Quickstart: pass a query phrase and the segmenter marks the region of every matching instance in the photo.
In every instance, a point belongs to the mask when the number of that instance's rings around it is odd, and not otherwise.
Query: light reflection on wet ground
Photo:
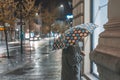
[[[36,49],[31,55],[31,59],[30,63],[21,68],[16,70],[12,72],[10,72],[6,74],[3,77],[2,75],[0,80],[60,80],[61,76],[61,50],[56,51],[54,52],[50,52],[48,49],[48,52],[46,47],[38,47],[40,48],[36,48]]]

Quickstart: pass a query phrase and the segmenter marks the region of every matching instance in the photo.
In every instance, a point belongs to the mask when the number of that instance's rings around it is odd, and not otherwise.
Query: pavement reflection
[[[23,61],[29,62],[28,63],[24,65],[24,66],[17,69],[9,72],[3,75],[2,75],[0,80],[60,80],[61,78],[61,50],[53,51],[52,52],[47,49],[49,49],[48,46],[45,46],[48,44],[48,40],[43,40],[40,42],[32,42],[32,46],[34,43],[35,49],[33,52],[32,50],[31,57],[27,54],[28,55],[23,55],[24,58],[23,59],[22,57]],[[20,63],[19,60],[12,60],[16,63]],[[9,60],[8,62],[10,63]],[[19,52],[18,53],[19,55]]]

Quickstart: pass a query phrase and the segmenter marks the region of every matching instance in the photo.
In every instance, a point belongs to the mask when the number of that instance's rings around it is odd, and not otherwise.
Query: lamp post
[[[22,2],[23,2],[23,0],[19,0],[18,7],[20,12],[19,16],[20,20],[19,24],[20,22],[20,37],[21,41],[20,39],[21,42],[20,46],[21,44],[21,54],[23,54],[23,35],[22,31],[23,27],[22,24],[23,26],[22,19],[22,10],[24,6]]]
[[[60,18],[62,19],[64,15],[64,5],[62,3],[59,8],[60,12]]]
[[[7,36],[7,32],[6,28],[7,30],[6,26],[8,25],[4,24],[3,23],[4,27],[5,31],[4,29],[5,37],[6,44],[7,54],[7,58],[10,58],[8,45],[8,40]]]

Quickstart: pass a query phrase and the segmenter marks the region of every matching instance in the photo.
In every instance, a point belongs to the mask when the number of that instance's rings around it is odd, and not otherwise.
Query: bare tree
[[[16,8],[17,3],[14,2],[14,0],[0,0],[0,6],[1,4],[0,9],[0,21],[4,27],[5,31],[4,29],[5,36],[6,46],[8,59],[9,57],[9,53],[8,44],[7,31],[8,28],[7,27],[9,24],[9,28],[13,27],[15,18],[14,15],[14,11]],[[6,24],[7,24],[7,25],[6,26]],[[11,25],[12,25],[12,26],[11,27]]]
[[[16,6],[21,6],[22,5],[21,9],[22,7],[22,14],[19,9],[19,7],[16,11],[16,15],[17,13],[16,17],[20,18],[21,15],[23,20],[26,24],[25,29],[25,30],[29,29],[33,29],[29,27],[32,27],[32,24],[30,23],[33,23],[33,18],[35,17],[36,13],[38,13],[41,7],[41,3],[39,6],[35,6],[35,0],[24,0],[22,3],[22,4]],[[27,25],[28,24],[30,25]]]
[[[42,26],[43,32],[47,33],[51,31],[51,26],[55,21],[58,15],[56,14],[58,13],[56,7],[54,10],[53,8],[50,12],[49,9],[46,9],[42,10],[41,16],[42,20],[43,28]]]
[[[52,27],[52,31],[56,32],[63,33],[69,28],[67,24],[66,25],[65,21],[61,22],[64,24],[58,23],[57,22],[55,23],[54,24]]]
[[[16,11],[16,15],[20,20],[20,30],[21,34],[20,32],[21,42],[21,55],[23,52],[23,46],[22,48],[23,42],[23,25],[22,27],[24,21],[25,24],[25,21],[28,21],[28,24],[29,24],[32,17],[35,16],[35,13],[38,12],[39,8],[37,7],[35,7],[34,3],[35,5],[35,0],[19,0],[17,5],[18,7]],[[27,26],[29,26],[29,38],[30,36],[30,25]]]

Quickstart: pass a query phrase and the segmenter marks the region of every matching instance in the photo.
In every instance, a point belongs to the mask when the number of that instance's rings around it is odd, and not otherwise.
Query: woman
[[[62,75],[61,80],[81,80],[80,67],[80,63],[82,59],[82,56],[80,54],[80,47],[78,46],[70,46],[68,47],[64,49],[63,48],[62,55],[62,72],[61,77]]]

